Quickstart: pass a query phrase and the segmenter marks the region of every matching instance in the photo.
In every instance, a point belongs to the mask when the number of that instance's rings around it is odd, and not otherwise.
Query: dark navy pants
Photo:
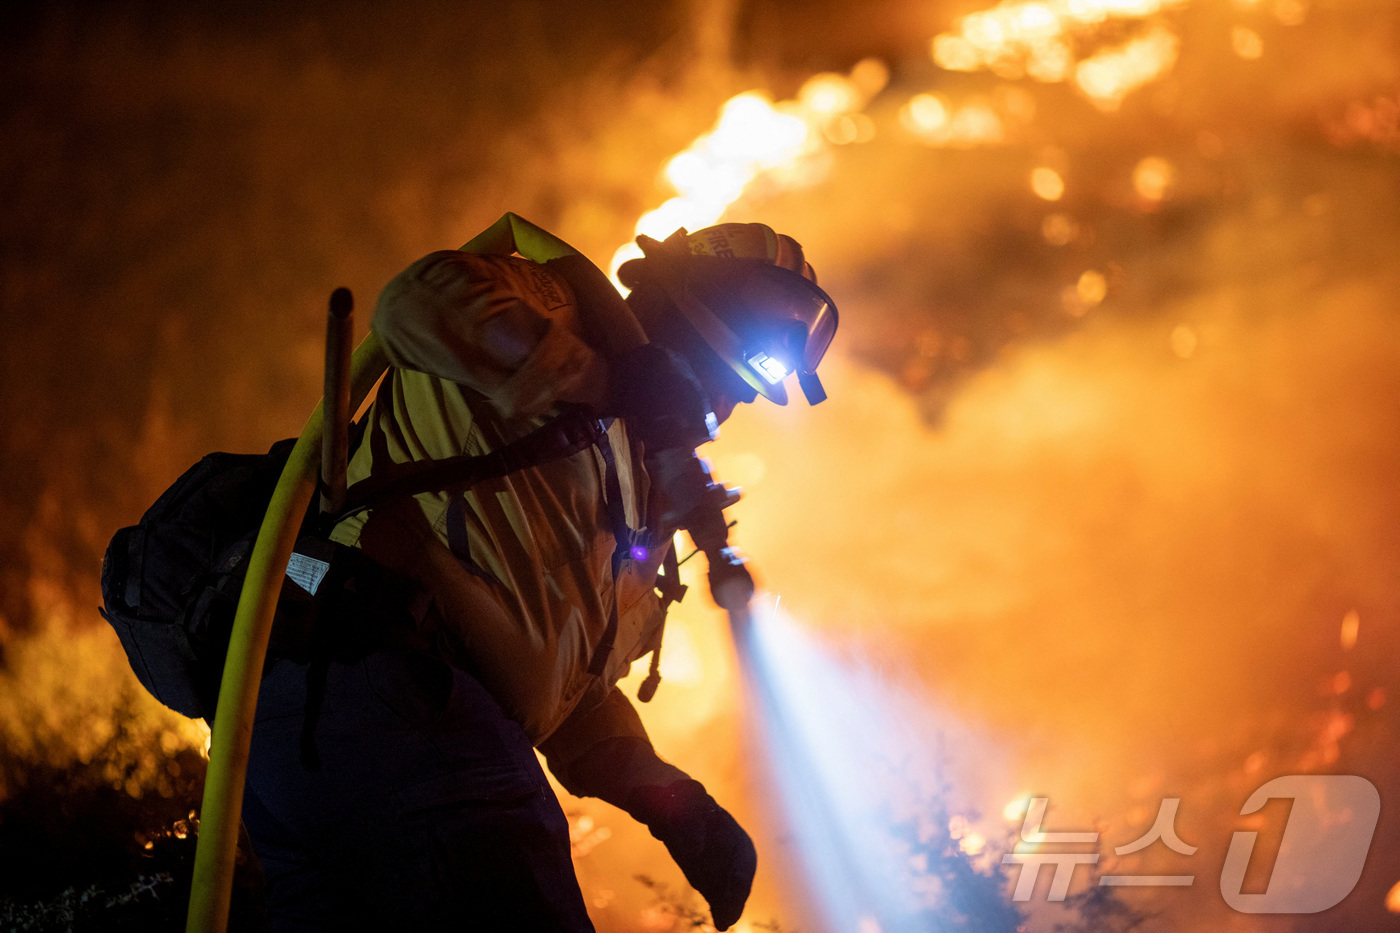
[[[472,676],[437,659],[401,648],[387,648],[355,663],[332,663],[314,735],[321,768],[312,772],[303,767],[300,745],[307,690],[307,665],[281,660],[273,661],[261,687],[244,803],[244,819],[266,877],[268,910],[273,931],[347,930],[487,930],[592,931],[571,862],[567,823],[525,734]]]

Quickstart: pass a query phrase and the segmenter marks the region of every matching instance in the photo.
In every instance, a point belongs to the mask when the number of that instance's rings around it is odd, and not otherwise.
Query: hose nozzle
[[[708,577],[712,597],[720,607],[732,612],[746,608],[754,593],[755,583],[742,555],[728,544],[728,525],[722,512],[740,499],[739,492],[711,481],[704,462],[694,456],[695,467],[690,475],[705,486],[697,498],[697,503],[682,523],[700,550],[704,552],[709,566]]]
[[[747,609],[755,591],[755,583],[743,557],[734,548],[726,547],[715,553],[707,552],[709,567],[708,578],[712,597],[718,606],[732,613]]]

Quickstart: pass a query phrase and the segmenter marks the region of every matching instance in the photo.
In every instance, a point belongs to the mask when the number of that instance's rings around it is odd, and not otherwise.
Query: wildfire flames
[[[823,176],[819,156],[829,144],[865,142],[874,136],[873,122],[859,110],[887,84],[888,68],[876,58],[860,61],[847,76],[830,73],[817,74],[804,83],[796,99],[775,104],[763,90],[740,93],[723,104],[716,126],[666,163],[663,176],[678,194],[644,215],[636,223],[635,234],[664,239],[678,228],[697,229],[714,224],[755,183],[765,183],[778,190],[812,186]],[[610,266],[613,276],[624,262],[642,255],[634,240],[616,249]]]
[[[1185,4],[1186,0],[1061,0],[1057,2],[1005,2],[992,9],[962,17],[956,31],[940,34],[932,42],[933,59],[943,68],[955,71],[989,70],[1003,79],[1029,77],[1046,84],[1070,80],[1101,109],[1116,110],[1127,94],[1165,75],[1176,62],[1178,39],[1174,31],[1157,23],[1127,42],[1082,55],[1077,52],[1110,24],[1152,20],[1162,13]]]
[[[506,208],[519,211],[601,259],[630,233],[659,237],[725,220],[761,220],[800,239],[843,312],[842,332],[821,374],[832,398],[820,408],[757,406],[738,412],[710,453],[720,478],[745,488],[736,534],[781,613],[792,651],[770,644],[774,677],[829,716],[810,733],[848,736],[848,766],[870,746],[908,748],[905,786],[882,765],[852,781],[912,821],[899,869],[932,909],[949,910],[960,892],[937,869],[951,863],[989,881],[987,910],[1006,908],[1016,873],[999,874],[1033,798],[1050,798],[1047,829],[1101,832],[1099,873],[1194,873],[1193,888],[1123,892],[1124,918],[1155,914],[1162,928],[1273,929],[1224,907],[1216,884],[1233,831],[1260,830],[1260,851],[1278,851],[1282,812],[1238,815],[1252,790],[1281,774],[1361,774],[1388,798],[1400,789],[1393,753],[1400,510],[1395,246],[1398,58],[1369,20],[1395,15],[1357,0],[1314,9],[1300,0],[1014,0],[930,19],[902,5],[842,13],[854,34],[839,63],[743,70],[712,50],[631,78],[580,79],[575,97],[520,115],[482,97],[500,66],[444,49],[387,70],[348,64],[289,24],[270,47],[213,30],[221,55],[143,50],[139,29],[111,38],[52,23],[7,75],[66,96],[69,80],[204,167],[189,171],[152,141],[99,158],[77,136],[87,174],[45,157],[60,136],[37,103],[6,116],[16,206],[11,230],[46,229],[51,256],[13,232],[0,295],[23,338],[0,347],[8,394],[34,418],[6,429],[7,517],[0,610],[0,831],[13,869],[82,791],[135,814],[115,845],[155,853],[192,837],[207,732],[142,695],[96,615],[94,555],[205,449],[255,449],[296,430],[319,391],[319,313],[329,287],[348,282],[364,297],[419,253],[465,240]],[[786,822],[773,796],[772,754],[746,733],[743,665],[694,560],[683,569],[693,593],[668,622],[658,697],[641,711],[661,753],[696,775],[756,833],[762,865],[744,928],[827,930],[831,922],[801,874],[811,834]],[[680,878],[646,831],[600,803],[566,798],[577,869],[600,931],[681,930],[689,914]],[[1400,907],[1400,850],[1386,809],[1359,887],[1333,914],[1292,918],[1294,929],[1375,928]],[[1197,854],[1113,852],[1148,831],[1164,798],[1181,798],[1176,828]],[[167,83],[174,110],[202,114],[178,126],[121,72],[137,62]],[[1020,908],[1031,931],[1094,920],[1039,893]],[[553,52],[519,40],[546,100],[563,80]],[[329,154],[316,141],[369,114],[388,126]],[[420,93],[416,68],[439,78],[478,68],[442,101]],[[875,30],[886,18],[923,29],[893,52]],[[43,226],[68,189],[75,204],[61,228]],[[789,41],[819,47],[831,37],[810,26]],[[639,252],[631,241],[611,253],[611,272]],[[412,158],[398,154],[414,126],[425,128]],[[24,903],[53,891],[5,890]],[[106,110],[82,118],[112,133]],[[94,371],[74,375],[75,346]],[[1097,890],[1082,869],[1071,892]],[[621,685],[634,696],[645,664]]]

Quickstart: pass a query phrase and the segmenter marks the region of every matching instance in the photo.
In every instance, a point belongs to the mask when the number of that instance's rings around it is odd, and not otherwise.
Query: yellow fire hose
[[[281,585],[302,521],[316,488],[324,429],[324,405],[317,406],[292,450],[259,531],[235,617],[213,727],[186,933],[222,933],[227,927],[243,792],[260,680]],[[390,364],[378,339],[371,331],[354,353],[350,366],[349,410],[356,410]]]

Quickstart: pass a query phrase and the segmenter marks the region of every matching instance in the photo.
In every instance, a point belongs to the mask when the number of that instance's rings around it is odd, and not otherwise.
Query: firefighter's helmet
[[[816,275],[797,242],[761,223],[724,223],[688,233],[682,228],[663,241],[640,235],[637,241],[646,258],[625,262],[618,272],[620,282],[632,289],[645,282],[657,284],[705,342],[755,391],[780,405],[788,403],[784,380],[795,372],[808,403],[817,404],[827,397],[815,371],[837,330],[838,316],[835,304],[817,284]]]

